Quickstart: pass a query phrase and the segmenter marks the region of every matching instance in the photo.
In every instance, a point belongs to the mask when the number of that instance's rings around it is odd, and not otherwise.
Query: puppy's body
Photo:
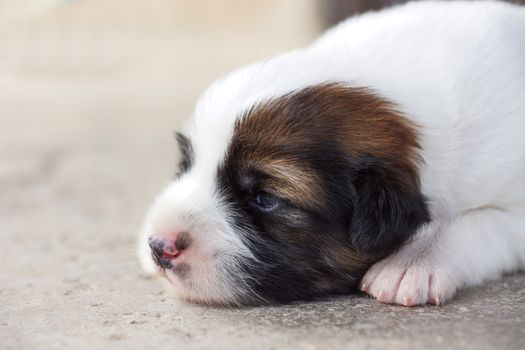
[[[343,266],[343,262],[359,265],[361,270],[382,257],[363,277],[361,288],[382,301],[406,304],[439,303],[451,297],[457,288],[478,283],[525,266],[525,72],[525,12],[523,8],[495,2],[425,2],[411,4],[350,19],[331,30],[311,46],[239,70],[212,85],[198,102],[194,117],[185,132],[191,143],[191,166],[159,196],[146,220],[139,246],[143,264],[151,270],[157,270],[150,257],[146,236],[159,233],[164,238],[181,231],[194,231],[195,252],[185,251],[178,260],[191,267],[186,282],[169,272],[183,263],[169,263],[168,276],[183,297],[204,302],[241,303],[245,301],[274,299],[270,290],[286,280],[277,278],[278,271],[267,268],[268,282],[258,282],[255,265],[271,265],[271,260],[289,252],[300,263],[301,257],[319,258],[324,266],[310,265],[315,281],[295,270],[288,273],[298,280],[295,288],[317,285],[311,293],[291,292],[278,300],[313,296],[332,291],[344,291],[339,280],[359,278],[361,274]],[[303,148],[306,155],[313,148],[300,141],[305,132],[299,128],[320,129],[318,137],[340,138],[337,145],[348,144],[341,159],[334,159],[338,167],[349,157],[348,221],[350,236],[347,249],[333,261],[328,258],[336,243],[318,243],[322,252],[295,252],[306,247],[297,237],[283,238],[288,232],[300,230],[280,222],[279,227],[292,227],[273,240],[282,245],[270,249],[253,232],[266,233],[275,217],[243,221],[236,216],[252,216],[251,208],[245,212],[235,194],[236,174],[246,178],[253,167],[265,174],[277,168],[260,170],[263,159],[254,163],[232,162],[231,158],[242,159],[257,143],[257,137],[293,148],[284,158],[275,152],[280,164],[306,162],[297,173],[286,169],[288,179],[297,176],[285,215],[302,218],[318,231],[324,214],[296,198],[316,197],[320,191],[304,194],[319,181],[325,183],[330,176],[335,184],[344,170],[329,173],[315,166],[310,172],[304,170],[322,158],[300,156],[295,148]],[[386,226],[405,228],[406,233],[386,232],[379,237],[369,237],[375,231],[362,229],[371,221],[356,216],[364,202],[361,187],[367,176],[385,182]],[[319,109],[320,123],[314,115],[306,117],[307,123],[289,115]],[[315,245],[317,237],[312,233],[305,238]],[[251,129],[250,140],[238,136]],[[298,185],[312,180],[312,186],[302,189]],[[196,264],[190,253],[205,261]],[[260,150],[249,157],[265,157]],[[218,262],[209,257],[225,254]],[[339,122],[344,114],[351,124]],[[278,139],[279,127],[287,131]],[[343,236],[331,237],[334,242],[343,240]],[[264,120],[255,126],[249,126],[258,119]],[[352,104],[338,103],[345,98]],[[337,198],[343,204],[346,197]]]

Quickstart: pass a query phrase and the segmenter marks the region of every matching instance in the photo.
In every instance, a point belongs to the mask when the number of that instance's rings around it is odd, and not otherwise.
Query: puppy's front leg
[[[506,210],[491,208],[483,208],[466,212],[448,221],[442,222],[435,221],[423,228],[414,240],[390,256],[372,266],[361,281],[361,289],[384,303],[394,303],[411,306],[429,303],[439,305],[452,297],[460,287],[477,285],[486,280],[498,277],[505,272],[510,272],[525,267],[525,210]]]

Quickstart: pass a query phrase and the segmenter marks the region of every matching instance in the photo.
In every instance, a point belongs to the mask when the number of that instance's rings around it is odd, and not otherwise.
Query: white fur
[[[223,249],[233,255],[253,259],[239,234],[229,224],[231,214],[216,195],[214,174],[225,154],[235,120],[248,108],[256,103],[309,85],[332,81],[342,82],[352,86],[368,87],[397,104],[405,116],[420,126],[423,164],[420,170],[423,195],[428,197],[433,222],[421,230],[416,239],[397,253],[372,267],[363,280],[363,288],[382,301],[411,305],[429,302],[440,303],[451,297],[457,288],[477,284],[506,272],[525,267],[525,135],[525,8],[499,2],[428,1],[409,4],[349,19],[328,32],[311,46],[239,70],[213,84],[200,99],[187,132],[195,148],[195,164],[188,174],[172,184],[160,195],[147,218],[139,244],[142,261],[145,267],[153,268],[145,237],[160,225],[176,230],[180,224],[197,232],[203,260],[211,251]],[[233,262],[202,260],[209,277],[194,284],[194,288],[178,286],[183,295],[198,294],[197,299],[232,299],[236,292],[222,278],[228,274],[223,267]],[[184,219],[182,215],[195,217],[193,221]]]

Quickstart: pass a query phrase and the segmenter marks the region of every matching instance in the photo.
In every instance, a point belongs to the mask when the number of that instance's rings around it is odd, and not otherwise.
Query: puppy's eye
[[[253,200],[253,203],[259,207],[265,210],[271,210],[277,207],[279,203],[279,199],[275,196],[267,192],[258,192],[255,196]]]

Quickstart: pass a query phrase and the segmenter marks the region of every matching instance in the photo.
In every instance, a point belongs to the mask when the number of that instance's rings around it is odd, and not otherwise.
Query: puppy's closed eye
[[[274,195],[268,192],[263,191],[259,191],[261,192],[258,192],[253,196],[252,203],[259,208],[265,211],[271,211],[277,208],[280,204],[280,199]]]

